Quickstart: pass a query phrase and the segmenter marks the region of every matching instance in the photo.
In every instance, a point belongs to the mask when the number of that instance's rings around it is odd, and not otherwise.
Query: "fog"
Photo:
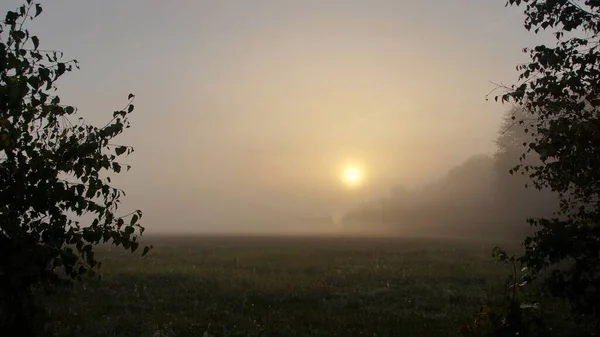
[[[499,203],[492,185],[498,132],[507,106],[484,99],[496,82],[512,83],[517,75],[514,65],[526,59],[520,49],[538,42],[523,32],[520,12],[496,0],[428,1],[275,0],[201,1],[95,1],[55,0],[44,5],[44,14],[29,27],[41,40],[40,48],[62,50],[67,59],[76,58],[82,67],[59,81],[61,101],[77,106],[89,123],[100,124],[125,105],[128,93],[136,94],[132,126],[117,142],[136,148],[127,161],[133,168],[112,181],[128,193],[120,209],[124,214],[138,208],[144,212],[143,223],[149,233],[180,232],[209,233],[348,233],[382,232],[409,233],[455,231],[459,223],[469,223],[468,229],[489,226],[490,213],[480,212],[461,219],[445,217],[474,206],[472,193],[487,193],[497,214],[518,214],[496,221],[495,225],[523,220],[511,205]],[[389,214],[378,228],[372,215],[361,218],[353,215],[384,202]],[[360,186],[349,186],[340,179],[345,166],[352,164],[361,167]],[[454,178],[448,170],[466,166],[490,178],[464,173]],[[440,215],[429,218],[396,211],[403,207]],[[21,2],[13,0],[0,3],[0,10],[10,10]]]

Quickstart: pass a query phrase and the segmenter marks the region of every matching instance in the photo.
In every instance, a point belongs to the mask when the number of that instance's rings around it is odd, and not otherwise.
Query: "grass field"
[[[249,336],[453,336],[458,334],[459,327],[478,307],[492,289],[501,287],[507,271],[491,258],[492,241],[487,243],[452,240],[377,238],[277,237],[223,237],[165,236],[146,238],[147,243],[154,244],[154,249],[144,258],[114,249],[101,248],[102,278],[87,281],[84,285],[52,295],[44,300],[54,321],[52,328],[60,336],[204,336]]]

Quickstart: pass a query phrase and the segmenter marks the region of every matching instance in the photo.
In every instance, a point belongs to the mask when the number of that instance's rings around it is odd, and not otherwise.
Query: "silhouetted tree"
[[[77,61],[62,62],[62,52],[39,50],[39,39],[23,27],[27,22],[41,14],[43,7],[28,0],[26,4],[13,11],[9,11],[0,25],[0,313],[0,334],[10,336],[30,336],[38,334],[32,295],[32,290],[39,285],[67,284],[100,266],[94,256],[94,245],[103,242],[111,242],[134,252],[138,247],[137,234],[144,230],[138,223],[141,211],[130,213],[127,220],[115,214],[124,191],[111,187],[110,172],[119,173],[125,166],[117,161],[118,157],[131,153],[131,147],[111,145],[110,141],[129,127],[128,116],[134,109],[131,94],[126,109],[114,112],[109,122],[102,127],[96,127],[85,123],[81,117],[76,120],[77,110],[71,106],[63,105],[55,92],[57,79],[78,65]],[[78,220],[83,214],[90,218],[90,223],[82,224]]]
[[[506,222],[505,226],[510,226],[516,234],[532,234],[531,229],[527,227],[526,218],[531,217],[551,216],[558,208],[558,197],[547,188],[539,190],[533,187],[529,175],[524,171],[514,174],[513,168],[518,164],[537,165],[541,163],[538,155],[533,152],[523,158],[523,154],[534,140],[532,134],[529,130],[537,120],[535,116],[528,114],[521,108],[515,106],[507,111],[499,128],[499,134],[496,140],[497,151],[494,155],[495,182],[494,187],[495,203],[497,211],[501,213],[496,216],[503,218]]]
[[[523,6],[525,16],[524,25],[527,30],[539,31],[551,30],[557,41],[554,46],[539,45],[525,50],[531,61],[517,66],[520,73],[518,83],[496,98],[504,102],[511,101],[536,119],[530,129],[533,139],[524,154],[525,158],[532,153],[539,155],[540,163],[534,164],[522,162],[513,169],[518,172],[525,172],[539,190],[547,188],[558,193],[560,198],[560,210],[555,217],[533,218],[528,221],[535,227],[535,233],[524,241],[525,253],[517,260],[529,269],[525,281],[540,280],[547,295],[567,301],[576,324],[568,333],[569,336],[597,336],[600,329],[600,199],[600,40],[600,1],[594,0],[579,1],[569,0],[508,0],[507,5]],[[512,334],[533,335],[524,322],[521,307],[513,305],[494,333],[498,336],[509,327]]]
[[[503,233],[508,236],[510,230],[504,220],[506,211],[496,211],[494,183],[495,176],[494,165],[494,159],[485,155],[475,155],[459,165],[453,167],[441,178],[421,188],[413,190],[396,189],[389,199],[372,205],[364,205],[359,209],[349,212],[344,218],[344,223],[353,223],[355,228],[363,224],[363,230],[376,230],[394,231],[399,234],[442,235],[465,236],[477,236]],[[489,216],[493,213],[499,216]]]
[[[539,158],[535,158],[531,156],[521,158],[524,151],[526,151],[530,143],[534,140],[529,129],[536,120],[534,116],[531,116],[520,107],[515,106],[508,110],[505,114],[499,129],[499,134],[495,141],[497,149],[494,157],[496,160],[496,168],[504,173],[508,173],[518,164],[524,159],[530,164],[539,163]],[[531,181],[527,178],[524,182]]]

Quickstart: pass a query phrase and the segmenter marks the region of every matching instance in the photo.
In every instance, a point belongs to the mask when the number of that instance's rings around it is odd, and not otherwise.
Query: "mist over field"
[[[0,7],[0,119],[0,335],[31,337],[156,337],[457,336],[597,337],[600,324],[600,97],[600,1],[574,0],[423,1],[419,0],[255,0],[142,1],[4,0]]]
[[[479,238],[516,238],[532,233],[532,229],[525,220],[529,218],[542,217],[551,217],[559,208],[558,195],[546,189],[535,189],[529,177],[515,172],[515,167],[519,164],[540,164],[539,158],[532,154],[522,161],[523,145],[533,142],[533,137],[525,131],[528,126],[517,123],[524,118],[522,110],[514,107],[505,113],[503,122],[499,127],[496,143],[497,149],[493,155],[474,155],[462,163],[450,169],[441,177],[419,188],[408,189],[402,186],[397,186],[386,196],[369,202],[365,202],[353,210],[346,213],[342,219],[345,232],[390,234],[412,236],[462,237]]]
[[[41,48],[57,49],[80,61],[81,69],[60,80],[61,99],[75,106],[90,123],[104,123],[106,113],[121,107],[124,93],[136,94],[136,112],[131,116],[132,128],[117,140],[136,149],[126,160],[132,170],[114,177],[114,185],[128,192],[120,210],[142,209],[147,233],[284,233],[452,235],[486,231],[492,227],[505,234],[526,227],[521,205],[536,195],[504,190],[509,186],[519,189],[522,183],[507,176],[508,166],[494,158],[503,114],[512,107],[485,101],[486,94],[495,87],[490,81],[509,81],[515,78],[514,64],[523,59],[520,49],[532,42],[522,33],[518,10],[504,7],[503,1],[436,2],[434,6],[424,1],[194,1],[171,3],[159,1],[89,2],[55,0],[31,26],[42,42]],[[357,166],[360,181],[353,185],[344,180],[344,170]],[[2,2],[2,11],[18,5],[18,0]],[[95,13],[84,19],[80,13]]]

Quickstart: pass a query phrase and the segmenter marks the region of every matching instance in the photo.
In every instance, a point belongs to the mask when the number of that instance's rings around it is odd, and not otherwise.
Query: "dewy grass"
[[[52,329],[59,336],[339,336],[457,336],[460,324],[469,318],[494,287],[501,285],[506,271],[490,257],[492,245],[462,241],[411,239],[284,237],[199,237],[193,238],[155,237],[145,239],[156,248],[144,258],[101,247],[100,254],[103,264],[101,280],[87,280],[84,285],[43,298],[53,319]]]

